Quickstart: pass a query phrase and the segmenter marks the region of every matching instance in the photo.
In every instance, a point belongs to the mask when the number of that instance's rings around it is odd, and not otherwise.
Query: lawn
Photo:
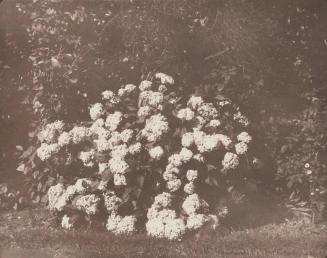
[[[141,232],[134,236],[124,236],[118,237],[104,231],[85,229],[66,231],[54,227],[51,216],[45,209],[35,209],[12,213],[4,213],[0,216],[2,221],[8,221],[0,226],[1,257],[6,258],[10,257],[21,258],[31,257],[35,258],[58,257],[77,257],[81,258],[112,257],[185,257],[191,258],[206,257],[268,257],[325,257],[327,253],[327,226],[323,224],[313,225],[302,220],[286,220],[279,224],[269,224],[255,228],[241,229],[220,229],[216,231],[204,229],[196,234],[188,236],[181,242],[172,242],[150,238]]]

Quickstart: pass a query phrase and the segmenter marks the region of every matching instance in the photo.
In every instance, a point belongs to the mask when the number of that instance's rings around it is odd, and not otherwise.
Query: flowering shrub
[[[37,169],[46,171],[43,176],[53,179],[47,195],[49,208],[62,217],[62,227],[69,229],[73,227],[76,220],[76,213],[93,220],[106,218],[106,228],[116,234],[130,234],[136,231],[138,223],[147,219],[145,225],[148,234],[157,238],[180,239],[186,232],[198,229],[208,222],[217,227],[219,220],[215,206],[220,198],[232,188],[238,188],[251,174],[251,155],[247,152],[253,138],[245,131],[249,122],[229,100],[214,100],[208,102],[200,96],[192,95],[186,102],[174,92],[174,81],[172,77],[162,73],[157,73],[152,80],[143,80],[139,86],[128,84],[120,88],[117,93],[107,90],[102,93],[102,102],[91,105],[89,111],[91,121],[70,126],[58,120],[48,124],[37,134],[40,144],[36,151],[34,163]]]

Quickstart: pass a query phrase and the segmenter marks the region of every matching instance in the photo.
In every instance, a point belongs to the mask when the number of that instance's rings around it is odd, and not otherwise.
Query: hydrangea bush
[[[35,157],[38,169],[45,171],[47,176],[52,178],[47,194],[49,208],[62,219],[62,227],[68,229],[73,228],[76,223],[83,218],[92,221],[105,221],[107,230],[116,234],[130,234],[143,227],[150,236],[174,240],[179,239],[187,232],[197,230],[208,223],[215,227],[219,225],[219,219],[227,213],[227,208],[222,212],[217,212],[216,205],[225,194],[243,184],[251,174],[252,157],[249,151],[252,139],[247,130],[249,122],[236,106],[226,99],[207,99],[194,95],[188,97],[176,95],[174,78],[162,73],[156,73],[153,77],[142,81],[138,86],[131,84],[124,85],[116,92],[107,90],[102,93],[102,101],[89,107],[90,121],[70,125],[58,120],[45,125],[38,135],[40,145],[36,151]]]

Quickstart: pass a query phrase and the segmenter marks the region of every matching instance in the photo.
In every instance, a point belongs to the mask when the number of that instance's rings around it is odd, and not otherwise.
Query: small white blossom
[[[128,84],[124,86],[126,87],[123,89],[125,89],[127,93],[132,93],[136,88],[136,86],[132,84]]]
[[[119,158],[111,158],[109,161],[109,167],[112,173],[117,174],[125,174],[127,171],[129,167],[128,163],[124,160]],[[117,179],[118,181],[118,176]]]
[[[169,170],[165,170],[163,174],[163,179],[166,181],[172,181],[177,179],[177,173],[172,172],[174,171]],[[176,167],[175,169],[179,172],[179,171]]]
[[[94,159],[95,151],[93,150],[89,150],[91,151],[81,151],[79,155],[79,159],[83,162],[84,166],[91,167],[94,165]]]
[[[228,136],[221,134],[217,134],[220,142],[222,143],[225,148],[228,148],[232,142],[232,141]]]
[[[182,146],[188,148],[194,143],[194,140],[193,133],[189,132],[188,133],[184,133],[182,137]]]
[[[112,148],[111,147],[110,141],[104,138],[101,138],[94,140],[95,143],[98,151],[101,152],[105,152]]]
[[[88,128],[87,128],[83,126],[75,126],[69,133],[72,138],[73,143],[75,144],[79,144],[81,142],[88,136],[89,132]]]
[[[182,162],[187,162],[191,160],[193,155],[192,151],[184,147],[183,147],[179,154],[180,157]]]
[[[114,131],[116,131],[122,120],[123,116],[122,112],[116,111],[112,114],[110,114],[107,116],[105,124],[108,129],[113,132]]]
[[[170,193],[164,192],[158,195],[154,198],[154,205],[157,206],[161,207],[162,208],[167,208],[171,205],[172,201],[172,195]]]
[[[37,156],[43,161],[44,161],[50,158],[55,154],[59,152],[60,148],[59,144],[50,144],[42,143],[40,147],[37,150]]]
[[[214,128],[218,128],[221,124],[221,122],[217,119],[212,119],[214,120],[210,120],[210,123],[209,121],[208,126]]]
[[[103,105],[101,103],[97,103],[93,105],[90,109],[90,116],[92,120],[95,120],[99,118],[103,115],[104,111]]]
[[[48,201],[49,209],[52,210],[56,210],[56,205],[61,196],[65,193],[65,189],[63,185],[63,184],[58,183],[60,184],[54,185],[56,186],[51,186],[48,191]]]
[[[164,93],[152,91],[144,91],[140,93],[139,98],[139,103],[142,103],[142,106],[149,106],[153,108],[158,108],[158,106],[163,104],[164,97],[163,94]]]
[[[149,118],[146,121],[144,129],[142,131],[142,135],[150,142],[155,142],[159,140],[164,134],[168,132],[169,128],[167,120],[167,118],[160,114],[155,114],[157,115],[153,115]]]
[[[164,153],[164,151],[162,147],[160,146],[156,146],[154,147],[149,150],[149,154],[151,158],[156,160],[160,160]]]
[[[69,133],[65,132],[63,132],[58,138],[58,143],[60,147],[61,145],[61,147],[69,145],[70,141],[71,141],[71,137]]]
[[[121,174],[114,174],[114,185],[119,186],[125,186],[127,185],[127,181],[125,176]]]
[[[241,142],[248,143],[250,143],[252,139],[252,137],[246,132],[242,132],[238,135],[237,136],[237,140]]]
[[[103,92],[102,91],[102,95],[103,99],[108,100],[112,100],[110,99],[114,98],[115,95],[114,92],[110,91],[111,90],[107,90]]]
[[[202,103],[198,108],[197,110],[201,117],[202,116],[204,119],[209,120],[216,119],[218,116],[218,112],[217,110],[212,103]]]
[[[118,91],[118,96],[120,97],[124,97],[127,93],[128,92],[124,89],[126,88],[120,88]]]
[[[156,218],[149,220],[146,224],[146,230],[148,235],[157,238],[164,238],[165,236],[165,225],[162,220],[158,218]]]
[[[179,190],[182,184],[181,180],[179,179],[173,179],[175,180],[171,180],[167,182],[167,189],[172,192],[177,192],[175,191]]]
[[[151,114],[151,110],[153,110],[148,106],[143,106],[141,107],[140,107],[137,113],[137,116],[141,118],[145,118],[149,116]]]
[[[193,109],[194,110],[195,110],[200,106],[202,105],[203,101],[202,97],[200,96],[191,96],[188,102],[187,101],[187,106]]]
[[[229,152],[228,151],[225,155],[223,160],[222,163],[224,169],[233,169],[237,168],[239,164],[239,160],[237,155],[233,153]]]
[[[196,230],[202,227],[209,219],[206,215],[202,214],[193,214],[189,216],[187,220],[187,224],[186,225],[188,229],[192,230]]]
[[[170,76],[166,74],[162,73],[156,73],[155,76],[156,79],[160,79],[161,83],[164,84],[170,84],[170,85],[174,84],[174,80],[173,77]]]
[[[105,100],[109,101],[109,103],[114,104],[118,104],[120,101],[119,97],[115,95],[112,91],[109,90],[105,90],[107,91],[102,92],[102,98]]]
[[[118,225],[122,219],[122,217],[121,216],[116,214],[117,213],[112,213],[108,218],[106,226],[107,230],[111,232],[115,233],[118,226]]]
[[[165,237],[170,240],[177,240],[181,238],[185,233],[186,232],[186,228],[185,224],[183,220],[179,218],[176,219],[168,220],[165,226]]]
[[[189,121],[193,119],[195,115],[193,111],[189,108],[183,108],[178,111],[177,116],[178,118],[185,121]]]
[[[122,140],[124,143],[128,143],[133,137],[133,133],[134,133],[132,129],[127,129],[123,130],[120,134],[120,136]]]
[[[126,155],[127,155],[129,151],[127,145],[125,144],[119,144],[121,145],[114,146],[112,149],[111,153],[111,157],[117,159],[124,159]]]
[[[168,163],[174,166],[175,167],[180,167],[182,164],[182,160],[179,154],[175,154],[171,155],[168,159]]]
[[[249,124],[249,120],[245,116],[240,113],[242,112],[239,112],[235,113],[233,117],[235,121],[239,123],[245,127],[247,127]]]
[[[117,212],[118,209],[120,204],[122,203],[122,199],[116,196],[114,192],[111,192],[103,194],[104,200],[104,204],[106,209],[109,213],[113,212]]]
[[[116,132],[113,132],[109,140],[108,139],[108,143],[110,147],[110,149],[111,149],[115,148],[113,147],[116,146],[122,143],[121,134],[119,132],[115,131]]]
[[[132,216],[124,216],[119,222],[114,233],[119,235],[121,234],[125,234],[129,235],[135,233],[136,231],[136,226],[135,228],[136,222],[136,217]]]
[[[140,142],[136,142],[135,144],[129,146],[129,152],[132,156],[133,155],[137,154],[141,152],[142,146]]]
[[[66,202],[71,201],[73,197],[77,194],[77,190],[75,186],[76,185],[69,185],[63,195]]]
[[[219,102],[218,105],[222,107],[227,106],[225,105],[229,105],[232,103],[228,100],[223,100]]]
[[[196,116],[195,119],[196,123],[195,128],[200,129],[202,129],[206,123],[206,120],[201,116]]]
[[[244,142],[240,142],[236,144],[235,143],[235,148],[236,154],[241,155],[246,153],[248,149],[248,145]]]
[[[76,205],[78,209],[84,210],[88,215],[93,215],[97,213],[98,213],[99,210],[100,198],[94,194],[89,194],[91,195],[86,195],[81,197],[76,201]]]
[[[191,215],[196,213],[201,207],[201,201],[198,195],[196,194],[191,194],[186,197],[182,205],[182,207],[186,214]]]
[[[158,90],[160,92],[164,93],[168,90],[166,86],[164,85],[159,85]]]
[[[204,163],[205,159],[204,161],[204,156],[202,154],[198,153],[199,154],[195,154],[193,157],[193,159],[197,160],[199,162]]]
[[[184,192],[190,195],[190,194],[194,194],[195,190],[195,186],[193,182],[188,182],[190,183],[185,184],[184,188]]]
[[[196,170],[191,170],[191,169],[187,171],[186,176],[187,180],[193,182],[196,180],[197,180],[198,176],[198,171]]]
[[[144,80],[140,83],[139,88],[141,91],[149,90],[152,86],[152,82],[147,80]]]

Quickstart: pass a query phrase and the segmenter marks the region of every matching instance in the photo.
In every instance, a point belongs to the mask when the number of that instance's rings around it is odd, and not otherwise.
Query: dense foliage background
[[[252,134],[256,137],[261,155],[257,157],[258,181],[252,183],[260,189],[260,181],[286,198],[291,209],[305,212],[319,219],[326,215],[327,174],[326,169],[326,91],[327,33],[324,29],[327,23],[327,4],[323,1],[278,1],[264,2],[252,0],[238,1],[190,1],[164,0],[146,1],[142,0],[120,1],[111,0],[95,1],[60,0],[28,1],[13,0],[1,2],[0,29],[0,83],[1,107],[0,140],[2,200],[8,200],[14,207],[23,202],[21,193],[25,187],[17,186],[17,180],[25,180],[21,172],[15,172],[17,162],[30,157],[34,150],[35,135],[42,121],[61,119],[75,122],[86,118],[89,103],[94,103],[104,89],[116,89],[126,83],[144,78],[151,72],[160,71],[173,75],[183,92],[201,91],[203,95],[217,94],[229,97],[243,109],[252,122]],[[29,171],[22,171],[30,177]]]

